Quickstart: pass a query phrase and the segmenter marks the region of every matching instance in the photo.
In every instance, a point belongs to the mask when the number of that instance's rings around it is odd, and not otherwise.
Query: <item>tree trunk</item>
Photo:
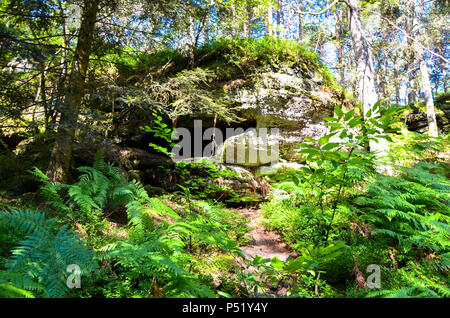
[[[253,19],[253,9],[251,6],[247,6],[247,30],[246,35],[249,39],[250,38],[252,37]]]
[[[217,145],[216,140],[216,130],[217,114],[214,115],[213,127],[212,140],[211,156],[212,158],[215,154],[215,150]]]
[[[206,13],[204,25],[205,43],[206,44],[208,44],[209,40],[210,32],[210,17],[211,5],[208,5],[206,9]]]
[[[342,87],[345,87],[345,69],[344,60],[343,43],[344,35],[343,37],[342,24],[342,20],[343,10],[338,8],[338,12],[336,28],[336,34],[335,34],[337,42],[338,42],[337,47],[337,52],[338,64],[340,80]]]
[[[375,85],[372,58],[369,45],[363,33],[362,25],[359,13],[359,7],[358,0],[350,0],[348,1],[351,6],[349,9],[349,15],[350,29],[351,29],[356,66],[358,74],[358,97],[363,106],[364,115],[370,110],[377,101],[377,97],[375,89]]]
[[[444,93],[447,93],[447,83],[446,70],[446,66],[443,59],[440,59],[440,67],[443,81],[443,85]],[[438,48],[440,56],[441,55],[443,55],[443,50],[442,46]]]
[[[148,43],[146,48],[146,52],[150,54],[152,53],[153,45],[154,35],[153,37],[155,26],[152,22],[151,25],[150,30],[148,38]]]
[[[414,80],[414,72],[412,71],[411,70],[408,74],[408,81],[407,94],[408,104],[412,104],[416,102],[416,93],[414,87],[415,87]]]
[[[289,36],[289,32],[291,28],[291,13],[290,4],[287,8],[287,17],[283,16],[283,23],[285,27],[284,28],[283,36],[284,38],[288,38]]]
[[[269,36],[273,36],[273,7],[270,3],[269,5],[268,10],[268,20],[267,31]]]
[[[387,47],[383,50],[384,52],[384,83],[383,92],[385,99],[386,97],[390,103],[392,95],[391,97],[392,90],[391,92],[390,77],[389,56],[390,51],[391,52],[389,47]],[[387,44],[389,40],[389,34],[386,30],[386,32],[384,32],[384,38]]]
[[[50,66],[49,64],[44,68],[46,69],[41,70],[41,71],[40,92],[41,96],[42,105],[44,113],[44,126],[46,132],[48,128],[48,110],[46,94],[46,75],[48,68]]]
[[[232,4],[232,37],[236,37],[237,35],[237,24],[236,9],[236,5],[234,1]]]
[[[280,38],[281,34],[281,24],[282,6],[282,0],[278,0],[277,17],[277,26],[276,31],[277,33],[277,37]]]
[[[366,117],[367,112],[372,109],[378,98],[376,93],[372,57],[368,41],[364,35],[359,9],[359,5],[358,0],[348,0],[349,10],[349,20],[353,43],[358,82],[358,99],[362,104],[363,116]],[[386,155],[389,150],[388,142],[381,138],[378,142],[370,141],[369,145],[370,151],[375,152],[380,156]],[[383,166],[378,170],[390,173],[390,167]]]
[[[416,102],[416,95],[414,79],[415,70],[411,69],[411,64],[414,68],[415,61],[414,50],[410,49],[408,59],[408,77],[407,96],[408,104],[412,104]],[[410,1],[406,3],[406,8],[407,16],[406,23],[407,43],[408,48],[412,48],[413,43],[412,39],[413,35],[413,31],[414,19],[415,15],[413,3]]]
[[[302,18],[301,14],[298,14],[298,43],[301,44],[302,42],[302,34],[303,36],[302,27]],[[298,12],[301,12],[302,10],[302,0],[299,0],[298,8]]]
[[[400,87],[399,82],[400,84],[399,73],[398,54],[396,45],[393,45],[393,71],[394,79],[393,79],[395,94],[395,98],[396,104],[400,104]],[[395,43],[396,41],[396,35],[395,28],[392,32],[392,42]]]
[[[438,130],[436,118],[435,113],[434,103],[432,95],[430,77],[429,79],[428,67],[425,58],[424,51],[421,45],[414,41],[413,47],[419,63],[420,72],[421,76],[422,88],[424,94],[426,106],[427,114],[428,128],[428,132],[429,136],[436,137],[438,136]],[[418,21],[413,8],[412,12],[413,16],[413,35],[416,39],[419,35],[419,28]]]
[[[189,26],[188,43],[189,64],[189,68],[192,68],[194,64],[194,59],[195,39],[195,21],[192,12],[191,13],[189,17]]]
[[[436,120],[434,103],[432,95],[430,79],[429,78],[428,69],[423,52],[423,50],[419,53],[420,63],[420,67],[422,82],[422,88],[424,93],[426,105],[428,126],[428,134],[433,137],[438,137],[438,131],[437,122]]]
[[[84,93],[85,79],[88,67],[95,24],[99,7],[99,0],[85,0],[80,27],[77,46],[75,52],[63,109],[61,109],[61,117],[59,123],[55,146],[52,152],[47,174],[52,181],[57,181],[70,182],[70,172],[72,157],[73,144],[77,127],[78,119],[78,115]]]

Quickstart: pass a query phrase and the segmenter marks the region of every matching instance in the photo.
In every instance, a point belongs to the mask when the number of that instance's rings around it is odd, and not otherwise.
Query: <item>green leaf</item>
[[[347,131],[343,130],[345,131],[342,131],[342,132],[339,136],[340,139],[343,139],[347,137]]]
[[[337,169],[339,165],[338,162],[334,161],[336,160],[331,160],[331,162],[333,166],[334,169]]]
[[[225,298],[231,298],[233,297],[229,294],[225,292],[219,291],[216,292],[221,296]]]
[[[326,144],[320,149],[328,151],[329,150],[339,147],[341,145],[338,143],[328,143]]]
[[[343,116],[343,112],[341,108],[339,106],[335,106],[334,111],[336,115],[340,118]]]
[[[362,123],[361,118],[362,117],[358,116],[350,120],[348,124],[350,128],[353,128]]]
[[[385,139],[390,142],[393,142],[392,138],[390,136],[384,135],[379,135],[374,137],[380,139],[378,138],[382,138]]]
[[[343,128],[343,125],[339,123],[326,123],[325,126],[331,127],[335,129],[339,129]]]
[[[381,100],[378,100],[373,106],[372,108],[374,112],[380,108],[381,106]]]
[[[310,169],[306,167],[301,167],[301,170],[304,174],[309,175],[313,173],[314,172]]]
[[[290,261],[286,264],[285,269],[286,270],[289,272],[293,272],[303,269],[305,263],[303,258],[302,257],[298,257],[295,259]]]
[[[276,257],[273,257],[271,260],[271,264],[270,262],[271,267],[273,267],[277,269],[282,269],[284,267],[285,263]]]
[[[332,160],[339,161],[341,158],[339,154],[335,152],[328,151],[324,153],[324,155],[325,159],[330,160]]]
[[[318,141],[319,146],[320,145],[324,145],[323,144],[327,143],[330,137],[326,135],[327,136],[320,137]]]
[[[352,118],[355,112],[355,110],[353,109],[351,110],[345,114],[344,120],[347,121],[351,118]]]
[[[299,153],[303,153],[307,154],[311,156],[320,156],[321,154],[321,152],[315,149],[303,149],[299,151]]]
[[[312,146],[312,145],[304,143],[297,143],[298,146],[304,148],[311,148]]]

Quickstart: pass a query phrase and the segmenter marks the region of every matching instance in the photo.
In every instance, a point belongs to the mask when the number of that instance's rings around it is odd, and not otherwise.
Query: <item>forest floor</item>
[[[247,259],[251,260],[256,256],[260,256],[267,259],[271,259],[275,257],[285,262],[290,257],[296,257],[297,255],[290,250],[286,244],[282,242],[281,237],[275,232],[267,230],[261,220],[261,209],[257,208],[246,208],[242,209],[237,209],[236,212],[246,217],[249,221],[248,225],[252,230],[245,235],[252,240],[240,248],[244,253]],[[286,296],[289,285],[281,282],[275,286],[267,285],[268,289],[262,290],[261,289],[262,295],[280,297]],[[247,268],[252,272],[252,268]]]
[[[258,255],[264,258],[270,258],[276,257],[285,262],[289,256],[293,257],[297,256],[288,249],[287,245],[283,243],[279,235],[274,232],[266,230],[261,220],[260,215],[261,209],[257,208],[246,208],[244,209],[238,209],[237,212],[247,217],[249,221],[248,225],[252,230],[245,235],[252,239],[249,243],[241,248],[248,259],[251,259]]]

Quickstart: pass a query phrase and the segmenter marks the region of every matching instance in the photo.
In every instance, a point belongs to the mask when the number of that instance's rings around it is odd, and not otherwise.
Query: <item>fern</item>
[[[20,297],[33,298],[35,297],[33,293],[37,293],[43,291],[44,287],[36,282],[20,273],[9,271],[0,271],[0,297],[10,298],[9,297],[15,298]]]
[[[390,237],[399,247],[403,257],[410,259],[414,257],[415,261],[409,261],[406,266],[399,269],[400,281],[388,289],[369,293],[368,297],[449,297],[450,293],[448,275],[450,267],[449,249],[450,245],[450,207],[449,203],[450,189],[450,182],[445,176],[447,171],[437,164],[420,162],[411,168],[400,168],[400,173],[397,177],[383,176],[378,176],[373,184],[369,184],[367,193],[353,201],[360,209],[360,221],[374,225],[376,229],[372,231],[372,235]]]
[[[354,203],[366,212],[359,219],[373,224],[378,228],[371,233],[378,235],[386,235],[392,237],[407,251],[414,247],[439,252],[447,250],[450,245],[450,207],[446,202],[450,194],[450,190],[446,188],[450,183],[446,178],[429,172],[437,166],[430,164],[420,163],[413,168],[401,168],[402,173],[399,177],[378,176],[375,183],[370,184],[367,195],[355,199]]]
[[[189,273],[183,268],[192,261],[192,256],[183,252],[184,244],[179,236],[173,234],[172,229],[169,229],[163,232],[156,230],[154,232],[143,235],[137,240],[132,238],[130,242],[120,242],[110,245],[105,246],[101,249],[103,253],[103,259],[108,260],[114,260],[115,267],[120,267],[122,272],[126,273],[126,277],[137,283],[141,281],[149,281],[153,278],[156,278],[166,297],[198,297],[196,296],[213,297],[213,292],[199,282],[195,275]]]
[[[411,262],[409,262],[406,267],[399,269],[400,279],[399,284],[402,288],[393,288],[369,293],[368,297],[403,298],[410,297],[425,298],[450,297],[450,290],[449,285],[450,281],[447,275],[438,274],[427,268]]]
[[[171,217],[175,217],[175,213],[168,208],[161,209],[163,203],[154,198],[150,199],[146,191],[140,183],[134,180],[128,182],[119,172],[118,168],[111,164],[106,164],[103,158],[105,150],[101,149],[97,153],[92,167],[83,166],[78,168],[81,173],[77,182],[71,185],[66,185],[58,183],[52,183],[37,167],[31,172],[45,184],[41,187],[41,192],[44,196],[49,204],[60,213],[58,214],[67,215],[72,219],[85,224],[94,224],[98,221],[101,214],[107,209],[113,210],[121,205],[125,206],[127,211],[128,217],[131,225],[138,228],[143,229],[146,215],[153,214],[168,213]],[[64,197],[60,193],[62,189],[68,190]]]
[[[62,297],[67,291],[65,276],[67,265],[76,264],[81,268],[83,276],[88,276],[98,268],[94,260],[95,254],[81,239],[73,230],[65,226],[57,228],[55,219],[45,219],[43,213],[31,211],[13,210],[9,212],[5,211],[0,212],[0,221],[21,232],[25,235],[26,239],[18,243],[17,247],[12,250],[12,254],[6,265],[8,270],[8,274],[0,274],[0,282],[8,281],[16,288],[27,290],[39,291],[43,285],[44,294],[51,297]],[[35,280],[38,284],[30,282]]]

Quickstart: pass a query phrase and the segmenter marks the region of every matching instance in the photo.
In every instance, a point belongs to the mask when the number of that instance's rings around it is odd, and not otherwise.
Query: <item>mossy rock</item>
[[[161,196],[167,194],[167,191],[160,187],[149,185],[145,185],[144,188],[147,192],[147,193],[150,197],[157,196]]]
[[[253,129],[239,135],[229,138],[222,144],[217,157],[219,161],[227,164],[240,165],[246,167],[257,167],[277,161],[279,158],[279,140],[277,135],[272,135],[270,131],[263,133],[257,129]]]

